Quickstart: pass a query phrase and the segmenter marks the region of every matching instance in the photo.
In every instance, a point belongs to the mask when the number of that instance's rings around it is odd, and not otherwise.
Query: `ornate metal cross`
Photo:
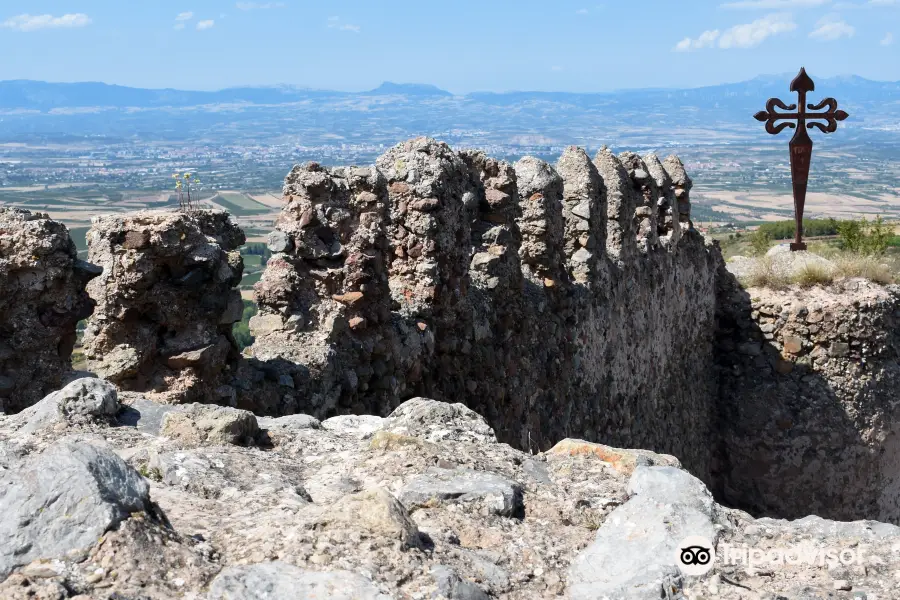
[[[778,134],[786,128],[796,128],[795,133],[789,144],[796,230],[794,243],[789,244],[792,251],[806,250],[806,245],[802,240],[802,222],[813,144],[805,129],[816,127],[825,134],[837,131],[837,121],[842,121],[849,116],[845,111],[837,109],[837,101],[833,98],[826,98],[816,105],[806,103],[806,93],[816,90],[814,83],[803,67],[791,83],[790,91],[799,93],[798,103],[789,105],[776,98],[769,99],[766,104],[766,110],[756,113],[753,118],[765,123],[766,131],[771,134]],[[796,126],[793,122],[775,123],[780,120],[797,120]],[[777,113],[776,108],[795,112]],[[827,107],[826,112],[806,112],[819,111]],[[813,120],[824,120],[824,124]]]

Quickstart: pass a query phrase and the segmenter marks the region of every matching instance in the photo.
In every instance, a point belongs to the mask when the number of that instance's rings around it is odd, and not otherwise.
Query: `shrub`
[[[869,222],[863,217],[858,220],[840,221],[837,225],[841,248],[846,251],[857,254],[870,256],[883,254],[890,243],[893,236],[892,228],[883,221],[882,217],[878,216],[873,222]]]
[[[771,243],[771,236],[767,231],[760,227],[750,235],[750,241],[752,248],[753,254],[757,256],[761,256],[765,255],[769,248]]]
[[[232,333],[239,347],[242,351],[251,345],[256,340],[249,330],[249,320],[258,313],[258,307],[253,301],[243,300],[244,308],[241,321],[235,323],[232,329]]]

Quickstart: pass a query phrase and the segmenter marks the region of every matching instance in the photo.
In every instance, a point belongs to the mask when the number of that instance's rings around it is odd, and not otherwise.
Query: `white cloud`
[[[879,42],[881,46],[888,46],[892,45],[894,40],[892,32],[888,32],[880,42]]]
[[[718,47],[723,49],[738,48],[750,48],[758,45],[771,36],[789,32],[795,30],[797,26],[793,21],[791,15],[786,13],[775,13],[749,23],[735,26],[725,31],[718,40]]]
[[[283,2],[268,2],[264,3],[252,2],[237,2],[236,7],[240,10],[246,11],[253,10],[264,10],[276,8],[284,8],[287,4]]]
[[[355,33],[359,33],[361,31],[361,27],[357,25],[349,24],[345,23],[341,23],[339,17],[328,17],[328,28],[335,29],[342,31],[346,31]]]
[[[589,14],[589,10],[585,8],[581,8],[576,11],[576,14],[581,15],[585,15]]]
[[[86,14],[78,13],[68,14],[57,17],[48,14],[42,15],[34,15],[24,14],[9,18],[1,24],[4,27],[26,32],[34,31],[42,29],[55,28],[74,28],[88,26],[92,21]]]
[[[810,38],[818,39],[822,41],[833,41],[845,37],[852,37],[855,33],[855,28],[844,21],[834,16],[827,16],[819,20],[814,31],[809,34]]]
[[[200,31],[207,30],[213,28],[215,24],[215,20],[207,20],[199,21],[196,26],[196,29]]]
[[[706,30],[697,39],[685,38],[676,45],[674,49],[675,51],[682,52],[710,47],[714,45],[720,34],[719,30]]]
[[[561,66],[555,65],[551,67],[551,69],[552,71],[557,72],[563,71],[565,69]]]
[[[182,22],[178,22],[180,23],[176,23],[174,27],[175,30],[181,30],[185,28],[185,24]]]
[[[180,22],[184,21],[188,21],[192,19],[194,15],[194,13],[190,11],[186,11],[178,14],[175,19],[175,20]]]
[[[735,9],[785,9],[804,8],[821,6],[830,3],[832,0],[741,0],[722,4],[721,7]]]

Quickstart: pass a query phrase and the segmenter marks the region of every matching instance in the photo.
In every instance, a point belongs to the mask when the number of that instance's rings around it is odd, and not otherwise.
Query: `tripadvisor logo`
[[[722,544],[719,559],[724,565],[744,565],[751,569],[790,565],[804,565],[834,568],[839,566],[864,565],[866,561],[866,547],[842,548],[816,546],[809,542],[804,542],[790,547],[757,548]],[[700,536],[689,536],[681,541],[674,549],[674,559],[683,575],[698,576],[706,574],[714,567],[717,558],[714,545],[710,540]],[[879,556],[871,555],[870,559],[877,562],[882,562]]]
[[[675,561],[682,573],[691,576],[698,576],[703,575],[710,571],[715,564],[715,547],[708,539],[698,536],[689,536],[680,542],[675,549]]]

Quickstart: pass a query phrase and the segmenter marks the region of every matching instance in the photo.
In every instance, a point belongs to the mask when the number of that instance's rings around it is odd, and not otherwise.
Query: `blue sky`
[[[132,86],[213,89],[232,86],[284,83],[319,88],[364,91],[384,81],[432,83],[454,92],[524,90],[604,91],[640,87],[692,87],[747,79],[760,74],[793,72],[802,64],[815,77],[851,74],[882,80],[900,80],[900,0],[744,0],[740,1],[652,0],[629,2],[498,0],[361,0],[232,2],[221,0],[5,0],[0,5],[0,79],[36,79],[52,81],[100,81]]]

